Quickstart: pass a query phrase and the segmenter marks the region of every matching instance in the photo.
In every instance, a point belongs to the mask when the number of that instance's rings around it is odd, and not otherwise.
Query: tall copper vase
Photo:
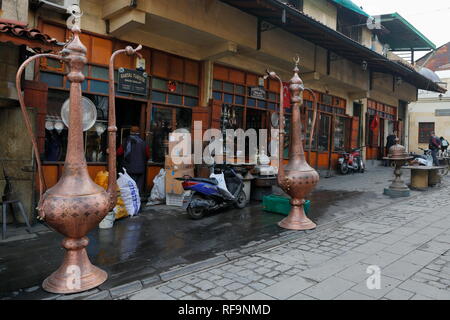
[[[58,55],[46,54],[34,56],[25,61],[19,69],[16,79],[17,90],[21,93],[20,79],[25,66],[33,60],[43,57],[52,57],[65,62],[69,69],[67,77],[70,82],[70,102],[68,144],[63,174],[57,184],[42,194],[42,173],[36,141],[32,131],[23,100],[23,96],[19,93],[19,100],[32,141],[38,165],[41,197],[38,207],[39,217],[45,221],[50,226],[65,236],[62,245],[66,250],[62,265],[43,282],[43,289],[53,293],[74,293],[84,291],[96,287],[105,281],[108,276],[106,272],[91,264],[87,255],[86,248],[89,242],[86,234],[97,226],[106,215],[115,205],[117,200],[116,183],[116,136],[113,71],[113,59],[117,53],[125,52],[129,54],[135,54],[134,50],[130,46],[125,50],[116,51],[111,58],[110,71],[109,121],[108,128],[109,139],[108,143],[109,151],[108,167],[109,173],[109,183],[106,191],[92,181],[88,173],[84,152],[81,98],[81,84],[85,79],[82,70],[87,62],[86,53],[86,48],[80,41],[80,29],[72,28],[73,38]]]
[[[297,58],[293,77],[290,81],[291,101],[292,106],[291,135],[289,161],[285,167],[283,164],[283,147],[285,132],[284,133],[285,125],[283,93],[283,87],[281,79],[273,72],[269,72],[270,78],[277,79],[280,83],[280,134],[279,161],[278,184],[285,192],[291,196],[291,210],[288,217],[279,222],[279,226],[286,229],[295,230],[308,230],[316,228],[316,224],[307,217],[304,210],[305,198],[314,188],[319,181],[319,174],[306,162],[301,135],[301,120],[300,107],[303,103],[303,92],[305,89],[303,83],[298,74],[298,60]],[[310,132],[314,132],[314,126],[317,110],[316,108],[314,115],[313,126]]]

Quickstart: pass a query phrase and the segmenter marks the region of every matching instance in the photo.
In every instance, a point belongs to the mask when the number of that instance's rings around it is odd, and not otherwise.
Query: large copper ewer
[[[291,210],[288,217],[279,222],[279,226],[286,229],[295,230],[308,230],[316,228],[316,224],[307,217],[304,210],[305,198],[314,188],[319,181],[319,174],[308,163],[305,158],[301,133],[301,118],[300,107],[303,103],[303,93],[305,89],[303,83],[298,74],[299,70],[298,66],[299,60],[297,57],[293,76],[289,83],[290,85],[292,111],[291,128],[291,136],[289,158],[288,164],[284,167],[283,162],[285,128],[284,105],[284,96],[282,80],[273,72],[268,72],[269,77],[280,82],[280,105],[279,128],[280,132],[279,158],[278,184],[287,194],[291,196]],[[315,103],[314,117],[309,141],[311,146],[317,112],[317,103]],[[316,98],[313,92],[314,99]]]
[[[80,41],[80,30],[77,25],[72,28],[73,37],[58,55],[50,54],[38,54],[25,61],[18,70],[16,84],[19,95],[19,100],[25,120],[26,125],[32,139],[34,151],[37,163],[40,186],[40,197],[38,208],[39,218],[43,220],[50,226],[65,236],[62,245],[66,250],[65,256],[61,266],[43,282],[43,289],[49,292],[66,294],[80,292],[94,288],[103,283],[108,277],[106,272],[91,264],[87,255],[86,248],[89,242],[86,236],[88,232],[94,229],[106,215],[116,204],[117,199],[116,184],[116,132],[114,78],[114,59],[117,54],[124,53],[131,55],[137,54],[141,47],[134,49],[130,47],[114,52],[110,59],[109,72],[109,105],[108,128],[108,161],[109,179],[107,191],[93,182],[88,173],[84,151],[81,100],[82,95],[81,84],[85,79],[82,71],[87,62],[86,53],[87,49]],[[70,97],[68,141],[67,151],[63,174],[57,184],[43,193],[43,175],[36,140],[29,120],[21,91],[21,76],[26,66],[32,61],[43,57],[57,59],[65,63],[69,70],[67,77],[70,82]]]

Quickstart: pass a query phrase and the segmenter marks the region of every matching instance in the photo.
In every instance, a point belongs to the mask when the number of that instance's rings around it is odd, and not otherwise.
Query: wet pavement
[[[213,257],[218,253],[237,248],[253,241],[268,240],[275,238],[285,231],[277,226],[277,222],[282,219],[282,215],[264,212],[259,203],[252,203],[247,208],[239,210],[230,209],[217,212],[197,221],[190,220],[183,210],[178,208],[163,206],[154,206],[146,208],[139,216],[116,221],[112,229],[96,229],[89,234],[90,243],[87,249],[91,262],[108,272],[109,278],[99,289],[108,289],[126,283],[161,273],[173,267],[189,264]],[[46,277],[59,267],[65,250],[60,247],[62,236],[49,230],[42,230],[32,238],[8,242],[0,242],[0,297],[12,297],[18,299],[38,299],[49,296],[39,286]],[[396,201],[382,195],[383,189],[392,175],[392,170],[388,168],[375,168],[367,173],[347,176],[338,176],[327,179],[322,179],[318,188],[311,196],[312,207],[310,217],[319,225],[383,206]]]

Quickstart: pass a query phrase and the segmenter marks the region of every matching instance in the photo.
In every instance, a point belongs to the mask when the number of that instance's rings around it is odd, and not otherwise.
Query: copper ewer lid
[[[410,157],[410,155],[406,152],[406,148],[403,146],[399,144],[399,138],[396,138],[396,144],[392,146],[389,150],[388,158],[399,159],[401,159]]]

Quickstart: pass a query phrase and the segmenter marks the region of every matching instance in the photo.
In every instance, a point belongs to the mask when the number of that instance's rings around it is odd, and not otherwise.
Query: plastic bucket
[[[288,215],[291,209],[290,198],[285,197],[276,195],[269,195],[263,197],[263,208],[265,211],[277,213],[285,215]],[[310,208],[311,205],[310,200],[306,200],[304,207],[305,214],[308,215]]]

